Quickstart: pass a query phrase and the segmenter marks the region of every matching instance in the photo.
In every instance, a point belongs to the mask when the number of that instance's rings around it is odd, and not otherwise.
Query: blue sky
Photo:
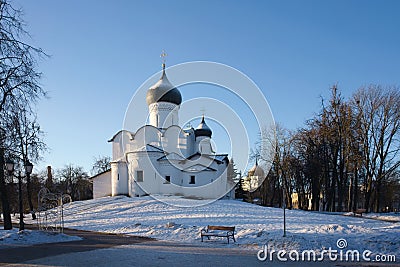
[[[181,1],[59,1],[45,0],[27,1],[15,0],[15,5],[23,7],[28,30],[32,36],[31,43],[44,49],[52,57],[40,63],[39,67],[43,74],[42,87],[49,92],[50,99],[41,101],[38,108],[40,122],[46,134],[46,140],[51,150],[38,165],[39,169],[49,165],[58,168],[70,163],[82,166],[89,172],[94,156],[111,155],[111,147],[107,140],[122,127],[125,111],[134,92],[147,78],[160,70],[160,53],[164,49],[168,52],[167,65],[199,60],[218,62],[232,66],[249,76],[263,92],[269,103],[276,121],[291,129],[299,128],[319,110],[320,96],[329,97],[329,87],[336,83],[345,96],[349,96],[361,86],[376,83],[386,85],[400,85],[400,1]],[[182,98],[191,98],[189,93]]]

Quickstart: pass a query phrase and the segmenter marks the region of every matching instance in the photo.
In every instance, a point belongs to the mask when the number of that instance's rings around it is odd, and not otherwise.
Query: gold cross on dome
[[[201,107],[200,112],[201,110],[202,116],[202,121],[204,121],[205,113],[206,109],[203,107],[205,106]]]
[[[167,55],[168,54],[164,51],[166,50],[162,50],[162,52],[160,56],[162,59],[162,63],[165,64]]]

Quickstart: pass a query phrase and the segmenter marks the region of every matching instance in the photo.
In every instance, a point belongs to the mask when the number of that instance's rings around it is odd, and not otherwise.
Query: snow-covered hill
[[[312,249],[316,251],[331,247],[335,249],[337,240],[343,238],[347,240],[348,249],[369,250],[375,253],[385,253],[400,254],[400,224],[364,218],[293,210],[286,210],[287,232],[287,237],[283,237],[283,209],[263,207],[233,200],[220,200],[208,205],[199,206],[201,200],[185,199],[178,197],[157,196],[158,199],[168,198],[168,203],[173,203],[177,206],[169,205],[149,197],[134,198],[120,197],[109,197],[93,200],[75,202],[66,207],[64,214],[65,222],[65,227],[86,230],[146,236],[158,239],[183,242],[200,243],[200,230],[208,225],[219,225],[236,226],[237,243],[228,246],[255,249],[267,243],[272,248],[279,248],[303,250]],[[212,246],[225,245],[226,240],[222,239],[217,240],[204,242],[206,246]],[[181,208],[182,205],[187,206],[198,206],[193,208]]]

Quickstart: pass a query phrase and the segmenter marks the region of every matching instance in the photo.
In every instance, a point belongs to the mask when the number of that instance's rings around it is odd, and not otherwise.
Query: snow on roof
[[[101,172],[89,178],[89,180],[92,180],[102,175],[107,173],[111,173],[111,169],[108,169],[108,170]]]
[[[216,171],[216,169],[211,168],[201,164],[197,164],[186,168],[180,171],[187,172],[193,172],[210,171]]]
[[[227,159],[228,154],[218,154],[214,156],[215,159],[221,161],[225,161],[223,160]]]
[[[159,152],[164,153],[164,149],[163,151],[162,149],[152,145],[148,144],[132,152]]]
[[[174,152],[172,152],[168,154],[163,156],[156,160],[159,160],[157,161],[164,160],[171,160],[180,161],[185,159],[185,158],[178,154]]]
[[[115,134],[114,134],[110,140],[107,141],[109,142],[113,142],[116,137],[123,132],[129,133],[131,135],[131,139],[134,135],[135,134],[131,132],[126,130],[121,130],[119,131]]]
[[[224,160],[227,159],[228,154],[222,154],[210,155],[202,154],[198,152],[194,154],[188,157],[187,156],[187,160],[189,160],[195,157],[206,157],[213,160],[217,161],[219,163],[223,163]]]

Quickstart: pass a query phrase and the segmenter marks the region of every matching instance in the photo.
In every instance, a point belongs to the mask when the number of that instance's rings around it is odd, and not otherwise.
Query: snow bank
[[[17,229],[10,230],[0,230],[0,249],[11,245],[29,245],[45,243],[67,242],[81,240],[80,237],[73,236],[69,236],[64,234],[52,232],[48,232],[32,230],[26,230],[20,231]]]
[[[188,199],[172,196],[168,197],[168,203],[174,203],[181,206],[194,206],[190,208],[185,208],[169,205],[149,197],[131,198],[119,196],[76,202],[67,207],[64,213],[65,219],[65,227],[86,230],[144,236],[165,240],[200,244],[200,231],[209,224],[216,225],[236,226],[237,243],[226,245],[226,239],[216,239],[202,243],[206,246],[227,246],[251,249],[257,249],[266,243],[272,248],[279,249],[279,248],[304,250],[308,249],[319,250],[331,247],[336,250],[336,241],[340,238],[347,239],[348,249],[369,250],[375,253],[394,253],[399,255],[400,239],[400,224],[358,217],[353,217],[295,210],[286,210],[287,232],[287,237],[283,238],[283,209],[264,207],[233,200],[220,200],[208,205],[198,206],[200,200]],[[157,196],[158,200],[163,196]]]

